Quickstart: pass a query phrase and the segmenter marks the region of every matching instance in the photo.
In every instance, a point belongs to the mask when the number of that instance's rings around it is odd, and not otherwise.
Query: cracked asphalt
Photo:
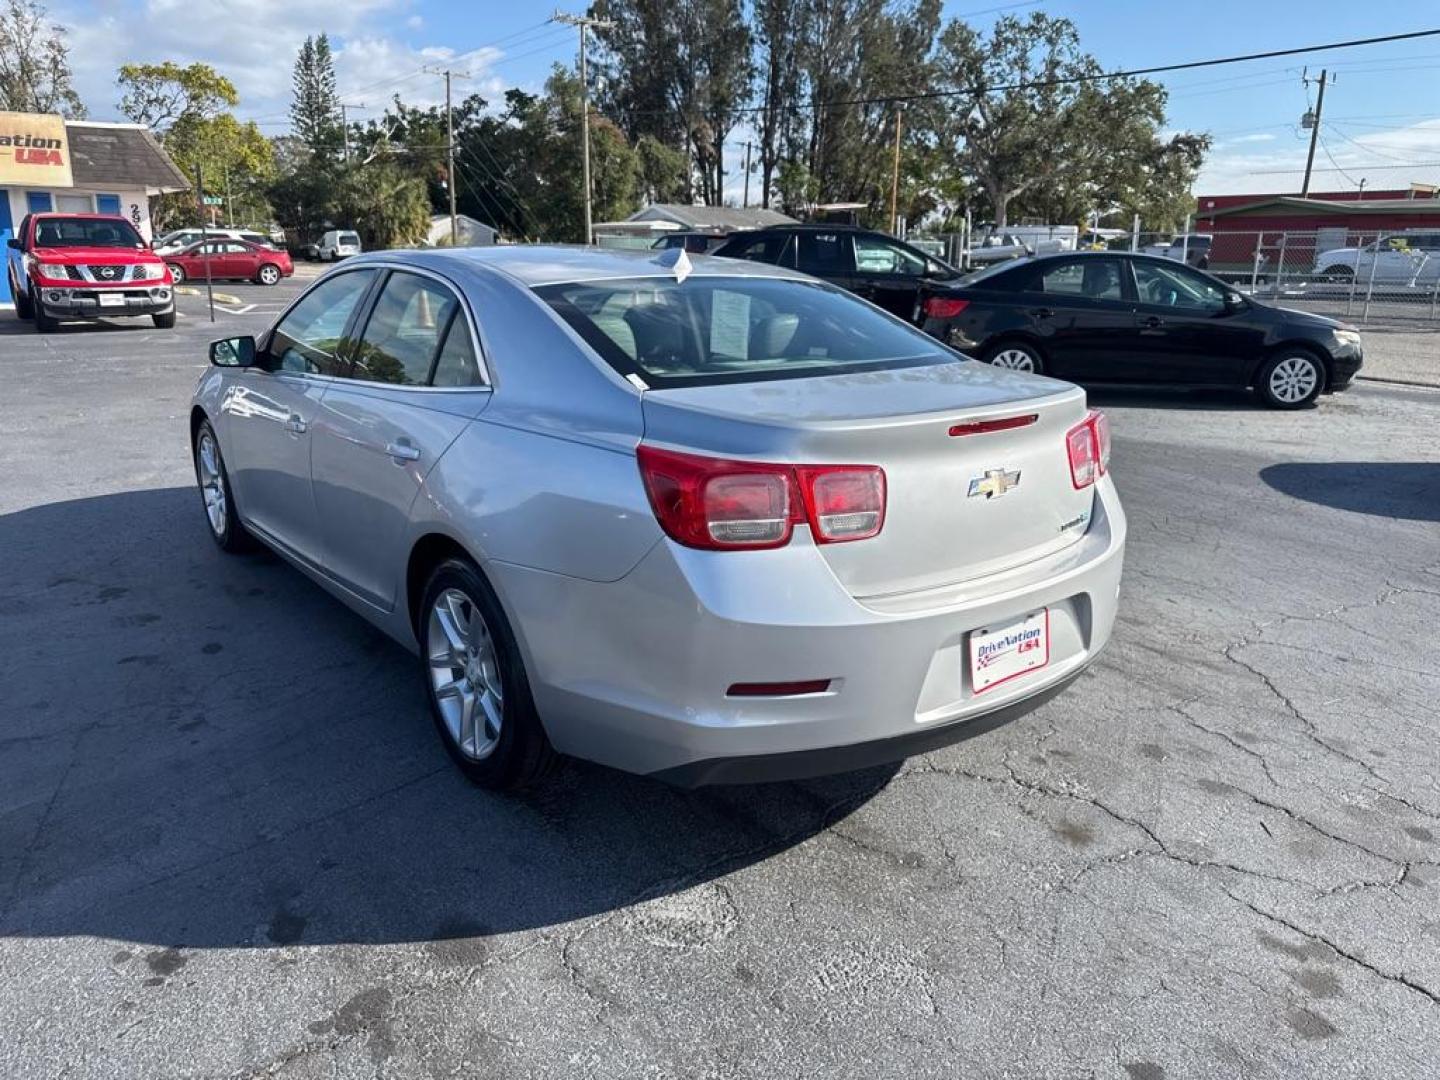
[[[804,783],[687,792],[577,764],[539,792],[506,799],[469,788],[449,765],[429,725],[411,659],[272,557],[224,558],[207,539],[186,453],[186,404],[212,330],[192,297],[176,332],[95,329],[39,338],[0,313],[0,767],[0,1075],[8,1078],[757,1077],[1433,1078],[1440,1069],[1440,473],[1440,392],[1368,383],[1298,415],[1261,412],[1239,397],[1096,393],[1115,424],[1114,472],[1132,522],[1120,621],[1108,653],[1063,696],[1010,727],[895,767]],[[292,283],[279,290],[231,289],[266,307],[221,318],[220,329],[263,326]]]

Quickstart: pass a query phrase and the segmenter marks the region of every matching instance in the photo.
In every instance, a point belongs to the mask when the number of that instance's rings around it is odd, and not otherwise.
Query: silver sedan
[[[260,541],[418,655],[432,717],[452,758],[477,784],[511,788],[537,779],[560,752],[688,785],[811,775],[897,759],[993,728],[1056,694],[1096,657],[1111,633],[1121,575],[1126,522],[1108,472],[1109,426],[1074,385],[971,363],[913,327],[837,289],[782,268],[700,256],[531,247],[360,255],[314,283],[263,336],[218,340],[194,396],[190,430],[208,529],[226,552]]]

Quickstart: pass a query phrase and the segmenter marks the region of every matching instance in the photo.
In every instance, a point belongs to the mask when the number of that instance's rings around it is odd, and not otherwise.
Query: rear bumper
[[[174,290],[169,284],[157,284],[152,286],[104,290],[41,286],[34,294],[41,310],[47,316],[64,319],[133,316],[168,313],[174,309]],[[102,303],[102,294],[107,298],[119,296],[121,300]]]
[[[823,558],[799,531],[788,548],[718,558],[661,541],[624,579],[608,583],[583,581],[506,564],[486,567],[520,637],[536,703],[552,743],[562,752],[679,783],[701,784],[812,775],[895,759],[984,732],[1034,708],[1076,677],[1103,649],[1113,628],[1127,525],[1110,479],[1099,484],[1090,529],[1081,540],[1055,555],[964,585],[862,603],[846,593]],[[1050,610],[1049,666],[977,694],[970,685],[968,638],[973,629],[1001,625],[1043,608]],[[828,691],[793,697],[729,698],[732,683],[830,679]]]

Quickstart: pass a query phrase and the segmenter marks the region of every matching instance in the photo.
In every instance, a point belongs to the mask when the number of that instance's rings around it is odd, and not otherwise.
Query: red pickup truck
[[[18,317],[33,320],[40,333],[54,331],[62,319],[149,315],[157,328],[173,328],[175,321],[174,283],[165,262],[153,253],[130,222],[122,217],[90,214],[35,213],[25,217],[8,243],[7,272]]]

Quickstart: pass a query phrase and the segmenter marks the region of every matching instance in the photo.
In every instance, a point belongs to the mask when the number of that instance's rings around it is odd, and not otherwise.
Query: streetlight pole
[[[557,10],[553,16],[552,21],[577,27],[580,34],[580,71],[582,114],[582,175],[584,214],[584,241],[587,246],[593,243],[592,201],[590,174],[590,136],[588,119],[589,107],[587,56],[587,31],[591,29],[611,29],[614,24],[609,21],[574,15]]]

